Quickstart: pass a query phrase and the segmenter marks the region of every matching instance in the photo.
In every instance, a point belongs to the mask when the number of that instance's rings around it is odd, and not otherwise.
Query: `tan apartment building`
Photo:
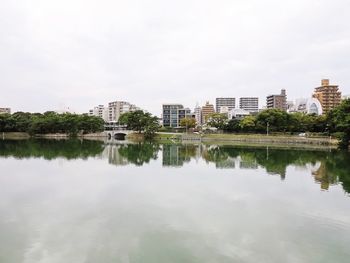
[[[322,79],[321,81],[321,85],[320,87],[316,87],[313,96],[314,98],[318,99],[321,104],[323,111],[324,114],[328,112],[333,109],[341,103],[341,93],[338,88],[338,85],[330,85],[329,83],[329,79]]]
[[[202,123],[206,123],[207,120],[209,116],[210,115],[214,113],[215,113],[214,105],[209,103],[208,100],[204,106],[202,106]]]

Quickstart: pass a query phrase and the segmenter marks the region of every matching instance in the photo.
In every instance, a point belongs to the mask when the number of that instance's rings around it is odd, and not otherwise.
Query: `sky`
[[[58,1],[38,0],[0,0],[0,107],[12,107],[12,112],[19,111],[42,112],[49,110],[61,110],[66,108],[82,114],[97,105],[117,100],[128,101],[154,114],[160,115],[162,103],[180,103],[187,107],[194,108],[196,104],[202,105],[207,101],[215,103],[215,97],[236,97],[236,104],[239,97],[257,96],[260,100],[260,107],[265,106],[266,95],[279,94],[281,89],[287,89],[288,100],[311,96],[315,87],[319,86],[322,78],[329,78],[332,84],[338,84],[344,96],[350,94],[350,0],[216,0],[179,0],[175,1],[153,0],[62,0]]]

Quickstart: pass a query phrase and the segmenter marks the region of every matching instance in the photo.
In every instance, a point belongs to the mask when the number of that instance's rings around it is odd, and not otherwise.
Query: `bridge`
[[[117,122],[106,122],[104,126],[105,130],[104,133],[105,133],[108,140],[125,140],[126,135],[127,135],[134,132],[135,131],[129,130],[128,130],[126,125],[121,125]]]
[[[116,140],[125,140],[125,138],[128,134],[133,133],[135,132],[131,130],[106,130],[104,131],[106,135],[106,136],[108,139],[109,140],[115,139]]]

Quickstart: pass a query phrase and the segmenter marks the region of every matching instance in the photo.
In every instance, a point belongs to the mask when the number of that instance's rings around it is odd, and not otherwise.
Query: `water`
[[[350,262],[350,153],[334,151],[309,151],[231,146],[132,144],[106,145],[102,142],[82,141],[0,141],[0,263],[115,262],[165,263],[170,262],[260,262],[308,262]]]

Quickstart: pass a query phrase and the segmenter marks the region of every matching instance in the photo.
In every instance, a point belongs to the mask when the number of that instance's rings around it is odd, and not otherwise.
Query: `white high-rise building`
[[[108,109],[103,106],[105,105],[99,105],[93,108],[94,109],[89,110],[89,115],[92,116],[97,116],[101,118],[105,121],[109,120],[108,119]]]
[[[196,123],[197,125],[201,125],[202,123],[202,111],[201,107],[197,104],[194,110],[194,112]]]
[[[221,107],[227,107],[229,111],[230,111],[235,108],[235,98],[231,97],[228,97],[224,98],[216,98],[216,112],[220,113],[221,111]]]
[[[128,102],[122,101],[113,101],[115,102],[110,102],[108,105],[108,121],[111,122],[118,122],[120,116],[124,113],[137,110],[139,109],[134,105]]]
[[[239,103],[239,108],[247,111],[252,113],[254,112],[258,112],[259,110],[259,101],[258,97],[241,97]]]

